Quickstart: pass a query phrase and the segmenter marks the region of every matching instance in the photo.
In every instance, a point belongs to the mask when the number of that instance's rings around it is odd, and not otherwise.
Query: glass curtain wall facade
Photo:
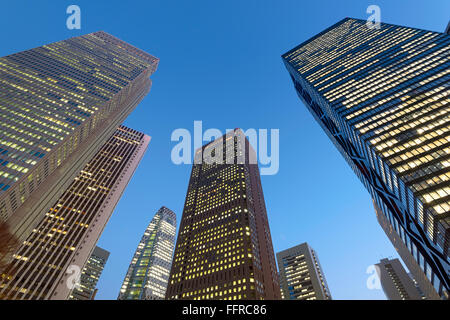
[[[212,299],[216,300],[263,299],[280,299],[280,291],[274,254],[265,204],[255,152],[240,128],[235,130],[196,150],[175,252],[166,298],[195,300]]]
[[[61,195],[84,166],[106,142],[118,127],[150,90],[151,82],[149,78],[158,65],[158,59],[104,32],[100,31],[46,45],[0,58],[0,219],[8,222],[11,234],[21,241],[25,239],[51,206]]]
[[[118,299],[121,300],[159,300],[164,299],[167,287],[175,242],[176,224],[176,216],[174,212],[165,207],[161,207],[155,215],[146,230],[133,257],[124,280]]]
[[[346,18],[284,54],[282,58],[291,77],[298,95],[353,169],[370,193],[375,202],[409,250],[436,291],[442,298],[448,298],[449,278],[450,168],[450,135],[448,98],[450,73],[450,38],[447,34],[382,23],[380,28],[370,28],[364,20]]]

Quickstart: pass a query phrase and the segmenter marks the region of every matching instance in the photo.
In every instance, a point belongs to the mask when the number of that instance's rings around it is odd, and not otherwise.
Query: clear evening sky
[[[366,268],[384,257],[397,257],[395,250],[378,224],[369,195],[332,143],[297,97],[289,76],[282,63],[280,55],[345,17],[367,19],[366,8],[372,4],[379,5],[383,22],[442,32],[449,21],[450,1],[282,1],[243,0],[239,1],[170,1],[166,0],[126,1],[62,1],[14,0],[0,3],[1,56],[102,29],[160,58],[159,68],[153,76],[153,86],[150,93],[124,123],[153,137],[148,150],[97,244],[112,253],[98,285],[97,299],[116,299],[132,256],[147,225],[162,204],[175,212],[180,223],[191,167],[187,165],[173,165],[170,156],[174,143],[170,139],[172,131],[184,127],[193,133],[193,120],[202,120],[204,129],[217,128],[224,132],[228,128],[280,129],[280,169],[277,175],[261,177],[275,252],[306,241],[316,250],[334,299],[385,299],[382,290],[368,290]],[[71,3],[81,7],[81,30],[67,30],[66,25],[66,9]]]

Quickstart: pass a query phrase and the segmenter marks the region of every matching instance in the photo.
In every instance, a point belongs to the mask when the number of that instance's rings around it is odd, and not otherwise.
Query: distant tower
[[[331,295],[316,253],[306,242],[283,251],[277,253],[278,266],[280,271],[281,286],[285,300],[331,300]]]
[[[127,272],[118,299],[121,300],[155,300],[164,299],[170,271],[175,240],[176,226],[176,216],[174,212],[165,207],[161,207],[157,212],[147,228],[137,248]]]
[[[104,268],[110,254],[108,251],[96,246],[91,254],[84,267],[81,273],[80,281],[76,287],[72,291],[69,297],[69,300],[93,300],[95,295],[97,291],[96,286]]]
[[[196,150],[195,159],[190,178],[168,287],[166,299],[187,299],[192,300],[215,299],[235,300],[244,299],[280,299],[280,293],[276,266],[263,192],[255,152],[241,130],[236,129]]]
[[[413,281],[403,267],[401,263],[398,259],[382,259],[377,265],[377,270],[384,293],[389,300],[421,300],[422,298]]]

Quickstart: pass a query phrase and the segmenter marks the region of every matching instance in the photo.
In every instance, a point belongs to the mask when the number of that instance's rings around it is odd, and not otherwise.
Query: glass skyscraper
[[[280,291],[270,230],[255,152],[241,130],[236,129],[196,150],[194,164],[192,169],[176,246],[166,298],[196,300],[211,299],[215,300],[266,299],[280,299]]]
[[[370,193],[377,206],[392,226],[436,291],[443,298],[448,297],[450,268],[449,264],[450,202],[450,135],[448,98],[450,73],[450,36],[447,34],[382,23],[379,29],[366,25],[366,21],[346,18],[281,56],[282,57],[298,95],[353,169]]]
[[[97,291],[96,286],[108,259],[110,254],[108,251],[96,246],[92,252],[83,269],[81,273],[80,280],[76,287],[72,291],[69,297],[69,300],[93,300]]]
[[[66,189],[80,171],[111,136],[117,128],[150,90],[151,82],[149,78],[158,65],[158,59],[104,32],[94,32],[10,55],[0,58],[0,219],[8,222],[11,234],[21,241],[25,239],[47,211]]]
[[[104,145],[79,173],[57,201],[55,201],[29,236],[22,243],[13,256],[13,260],[9,267],[0,277],[0,299],[29,300],[64,300],[68,298],[75,282],[75,273],[82,270],[88,259],[123,192],[139,164],[149,144],[150,137],[142,133],[121,125]]]
[[[174,212],[163,206],[157,212],[145,231],[132,259],[119,294],[118,300],[157,300],[164,299],[168,282],[175,242],[176,224],[176,216]]]

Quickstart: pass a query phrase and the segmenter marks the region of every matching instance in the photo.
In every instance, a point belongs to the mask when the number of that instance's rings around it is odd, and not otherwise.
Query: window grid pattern
[[[450,36],[445,34],[382,23],[380,29],[368,28],[363,20],[347,18],[283,55],[283,59],[300,97],[341,152],[387,216],[393,215],[397,232],[402,227],[419,252],[414,255],[419,262],[419,254],[425,257],[422,270],[427,273],[431,282],[438,282],[438,292],[445,297],[449,289],[450,179],[450,148],[448,95],[449,69]]]
[[[175,241],[176,225],[176,217],[175,213],[166,207],[162,207],[158,211],[148,226],[135,252],[122,285],[118,299],[121,300],[159,300],[164,299],[168,282],[172,260]]]
[[[62,282],[75,258],[88,242],[88,238],[94,238],[96,242],[111,214],[115,204],[130,178],[137,166],[148,144],[149,137],[135,130],[121,126],[75,178],[69,187],[47,212],[33,231],[23,243],[14,255],[14,259],[8,270],[0,276],[0,299],[19,299],[23,300],[50,299],[56,291],[59,285],[66,286]],[[87,255],[80,267],[83,267],[90,255]]]

